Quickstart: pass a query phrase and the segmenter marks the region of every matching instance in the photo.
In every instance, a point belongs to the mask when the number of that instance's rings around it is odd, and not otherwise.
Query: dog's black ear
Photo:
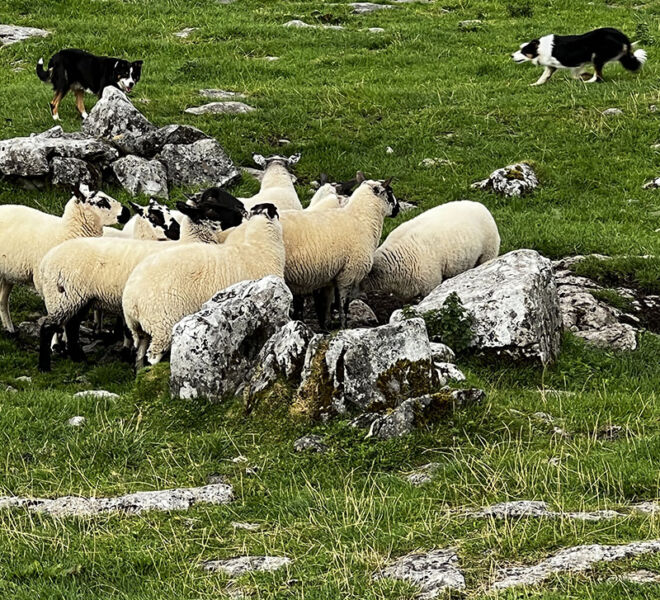
[[[138,61],[134,61],[131,65],[134,70],[134,77],[139,77],[141,74],[143,64],[144,60],[136,60]]]

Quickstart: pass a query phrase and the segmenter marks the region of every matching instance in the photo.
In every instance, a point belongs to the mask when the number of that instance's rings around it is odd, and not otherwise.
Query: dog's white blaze
[[[131,67],[129,71],[129,75],[128,78],[120,79],[119,82],[123,90],[126,91],[130,90],[135,83],[134,79],[133,78],[133,68]]]
[[[557,68],[567,68],[559,62],[552,54],[554,43],[554,34],[550,34],[539,38],[538,57],[534,60],[535,64]]]
[[[39,65],[43,65],[44,63],[44,59],[42,58],[40,58],[38,62]]]
[[[640,63],[644,64],[647,60],[648,56],[646,51],[641,49],[634,51],[633,55],[638,59]]]

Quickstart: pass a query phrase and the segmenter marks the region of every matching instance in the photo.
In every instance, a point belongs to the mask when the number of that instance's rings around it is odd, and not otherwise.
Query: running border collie
[[[641,49],[633,51],[633,45],[625,34],[615,28],[600,28],[581,35],[571,35],[563,36],[551,34],[520,45],[520,49],[512,54],[512,58],[516,63],[531,62],[536,65],[543,66],[545,70],[538,80],[530,85],[537,86],[546,83],[557,69],[570,69],[576,79],[583,78],[583,72],[587,64],[591,63],[594,67],[594,75],[586,80],[586,83],[603,82],[602,70],[606,63],[619,61],[626,70],[637,72],[647,60],[647,53]]]
[[[63,49],[52,56],[48,63],[48,68],[44,70],[44,61],[42,57],[38,62],[36,68],[37,76],[44,82],[53,84],[54,97],[50,105],[51,114],[54,120],[59,120],[58,110],[60,102],[69,91],[73,91],[76,97],[76,105],[83,119],[88,116],[84,105],[84,91],[95,94],[100,98],[105,87],[114,86],[129,94],[134,86],[140,80],[143,60],[131,62],[116,58],[97,56],[85,51],[77,49]]]

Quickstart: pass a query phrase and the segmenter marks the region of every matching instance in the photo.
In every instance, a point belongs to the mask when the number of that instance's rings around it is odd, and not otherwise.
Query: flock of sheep
[[[291,169],[300,156],[253,156],[264,171],[260,191],[250,198],[235,198],[219,188],[210,188],[187,202],[177,202],[177,212],[152,200],[144,207],[131,203],[135,216],[129,220],[129,210],[101,191],[93,192],[84,186],[74,191],[60,218],[20,205],[0,205],[0,234],[4,242],[0,260],[0,317],[7,332],[15,332],[9,310],[9,296],[15,284],[32,285],[43,298],[48,314],[41,324],[39,368],[50,370],[52,347],[63,341],[68,355],[76,361],[85,358],[79,343],[79,326],[90,308],[95,311],[98,324],[104,311],[124,316],[124,349],[136,351],[136,368],[159,362],[170,348],[173,326],[184,317],[195,312],[218,291],[239,282],[274,275],[284,278],[294,295],[294,317],[301,319],[305,297],[313,294],[320,326],[326,328],[334,304],[344,327],[349,302],[358,290],[390,292],[405,301],[428,293],[445,279],[498,256],[500,240],[495,220],[483,204],[468,201],[452,202],[433,208],[397,227],[379,247],[385,217],[397,215],[399,206],[388,181],[367,180],[359,173],[353,185],[323,184],[304,210],[294,187]],[[122,231],[110,226],[125,223]]]

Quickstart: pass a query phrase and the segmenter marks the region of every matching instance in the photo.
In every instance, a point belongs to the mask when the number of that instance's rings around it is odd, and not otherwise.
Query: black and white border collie
[[[84,91],[95,94],[100,98],[105,87],[110,86],[116,87],[127,93],[131,92],[134,86],[140,80],[143,60],[129,62],[123,59],[97,56],[79,49],[65,49],[58,52],[49,60],[48,68],[44,70],[44,63],[43,58],[38,61],[36,72],[39,78],[44,82],[52,83],[54,91],[54,97],[50,105],[53,120],[59,120],[58,108],[61,101],[70,90],[76,95],[76,105],[83,119],[88,116],[84,105]]]
[[[619,61],[628,71],[638,71],[647,60],[647,53],[641,49],[633,51],[633,45],[625,34],[615,28],[600,28],[581,35],[562,36],[551,34],[520,45],[520,50],[512,54],[512,58],[517,64],[529,61],[536,65],[545,67],[544,72],[536,82],[530,85],[537,86],[546,83],[557,69],[571,69],[576,80],[582,78],[585,67],[590,63],[594,65],[594,75],[587,79],[587,83],[603,82],[602,70],[606,63]]]

